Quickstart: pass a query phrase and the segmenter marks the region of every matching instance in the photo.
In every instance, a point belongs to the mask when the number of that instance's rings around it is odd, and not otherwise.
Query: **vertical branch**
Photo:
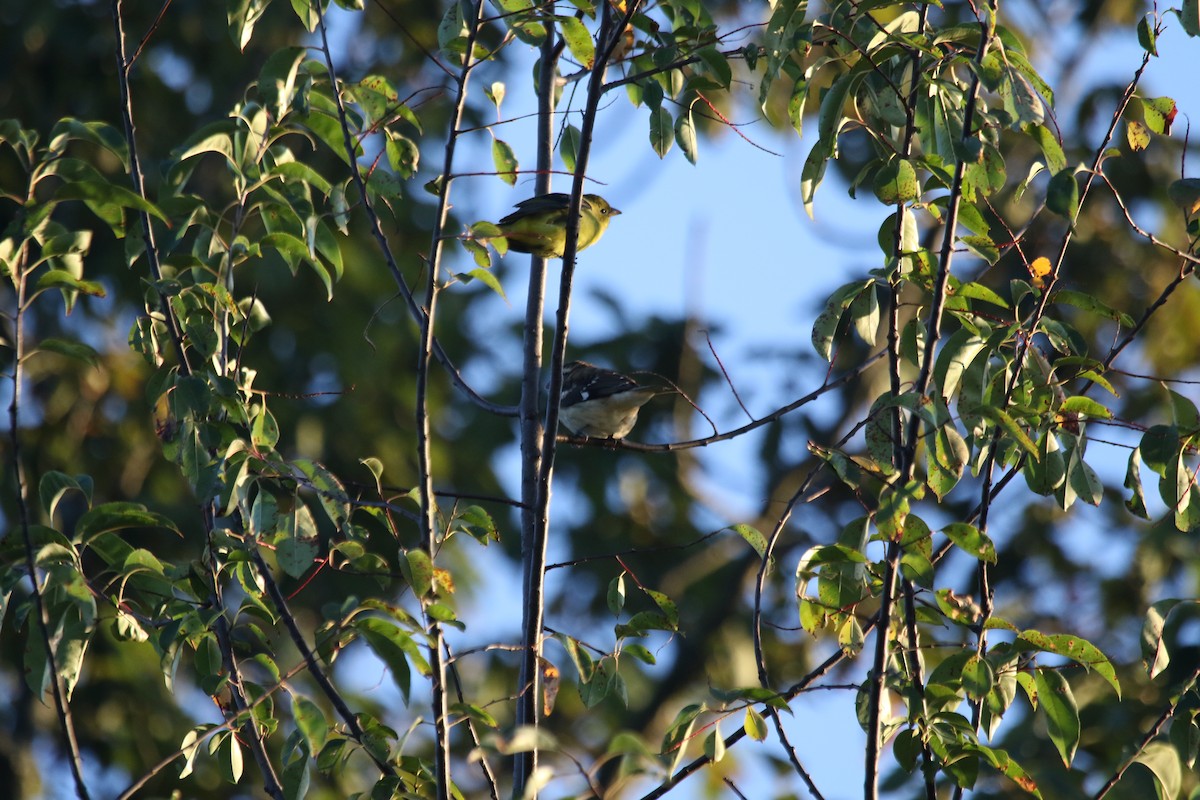
[[[13,336],[14,363],[12,376],[13,392],[9,412],[9,430],[13,484],[18,516],[18,524],[22,533],[26,566],[30,581],[36,619],[36,626],[45,654],[55,711],[60,725],[77,796],[82,800],[89,800],[90,796],[83,775],[80,751],[67,698],[66,687],[59,670],[52,637],[50,615],[39,582],[27,495],[28,489],[22,464],[20,429],[20,401],[24,376],[23,364],[25,356],[24,326],[27,292],[26,257],[28,245],[23,245],[12,264],[13,275],[16,291]]]
[[[249,747],[263,777],[265,791],[276,800],[285,800],[284,790],[267,753],[265,741],[253,717],[249,712],[252,707],[246,698],[239,666],[234,652],[229,621],[226,615],[222,588],[220,582],[220,566],[217,560],[217,546],[213,541],[214,521],[212,506],[204,509],[203,516],[207,546],[207,576],[210,582],[208,604],[215,612],[212,628],[221,654],[232,711],[223,708],[223,712],[231,722],[235,717],[244,720],[239,730],[239,740]]]
[[[1020,382],[1033,337],[1049,305],[1069,244],[1073,237],[1075,221],[1099,171],[1107,149],[1129,103],[1133,97],[1151,57],[1150,52],[1144,52],[1141,63],[1126,87],[1112,115],[1109,127],[1095,151],[1093,162],[1079,196],[1079,201],[1060,244],[1059,252],[1042,293],[1025,327],[1028,335],[1019,338],[1011,369],[1011,374],[1006,384],[1001,404],[1008,403]],[[1001,437],[998,428],[992,438],[981,469],[982,481],[978,528],[982,534],[987,535],[995,465]],[[985,624],[992,614],[994,601],[987,562],[981,560],[977,568],[977,580],[981,612],[978,628],[977,652],[982,655],[986,650],[987,644]],[[977,728],[981,721],[982,701],[977,701],[972,704],[972,724]],[[1112,351],[1104,363],[1108,366],[1117,351]],[[993,11],[998,0],[992,0]]]
[[[589,78],[581,124],[581,134],[567,215],[555,333],[552,347],[545,423],[540,449],[541,462],[532,491],[536,501],[532,508],[525,587],[528,592],[537,591],[537,598],[525,597],[525,647],[522,670],[522,699],[519,704],[525,708],[527,724],[536,724],[538,677],[536,668],[541,652],[545,543],[549,525],[549,509],[562,386],[562,375],[568,326],[571,292],[576,258],[584,179],[590,155],[591,142],[600,98],[603,92],[606,67],[617,41],[614,31],[612,4],[604,2],[600,4],[601,17],[597,37],[596,59]],[[516,777],[514,796],[524,796],[529,774],[520,771],[536,762],[536,754],[526,758]],[[629,3],[622,22],[615,30],[622,30],[640,6],[641,0]],[[542,80],[546,80],[550,65],[543,63]]]
[[[882,709],[897,572],[902,550],[898,542],[889,542],[872,664],[865,759],[865,798],[876,798],[878,791],[878,763],[881,745]],[[889,307],[888,340],[889,378],[892,395],[899,396],[901,389],[900,317],[901,295],[905,281],[903,266],[903,241],[907,215],[913,213],[902,203],[897,206],[896,221],[893,236],[893,253],[897,266],[890,282],[891,295]],[[914,465],[919,419],[915,414],[910,423],[907,443],[903,437],[903,418],[900,407],[891,410],[890,421],[893,449],[893,461],[904,482],[910,481]],[[906,116],[905,131],[898,156],[907,159],[911,156],[917,132],[916,107],[920,82],[921,52],[914,49],[910,56],[909,66],[911,73],[906,97],[898,98],[903,102]],[[906,629],[908,633],[909,671],[919,681],[919,666],[915,657],[916,639],[915,612],[911,604],[912,584],[904,580]],[[939,295],[931,314],[940,319],[949,269],[948,257],[939,281]],[[929,343],[939,329],[930,319],[934,332],[927,336],[926,361],[933,361]],[[927,22],[928,5],[922,5],[918,27],[923,30]],[[956,183],[960,191],[963,165],[959,164]],[[927,795],[933,797],[936,789],[927,783]],[[971,113],[968,109],[964,132],[969,129]],[[924,754],[927,764],[931,755],[926,747]],[[976,79],[971,94],[974,101]],[[917,383],[927,383],[928,375]],[[958,203],[953,202],[955,217]]]
[[[542,463],[541,450],[542,431],[539,404],[542,359],[547,259],[531,254],[529,284],[524,329],[520,422],[522,477],[522,559],[523,591],[522,646],[518,680],[516,722],[517,726],[538,724],[539,667],[540,637],[544,616],[544,571],[546,556],[546,526],[537,524],[539,478]],[[548,17],[544,23],[546,35],[541,48],[538,93],[536,180],[535,195],[547,194],[551,188],[555,98],[557,65],[563,44],[556,41],[554,20]],[[537,767],[538,750],[532,749],[514,755],[514,792],[520,797]]]
[[[422,305],[417,366],[416,414],[421,543],[431,565],[437,562],[436,499],[433,487],[433,467],[431,461],[431,424],[429,400],[429,374],[435,346],[434,329],[445,228],[449,214],[453,162],[466,102],[469,79],[473,65],[473,52],[484,0],[478,0],[471,7],[472,19],[466,20],[467,34],[462,68],[455,79],[457,86],[456,100],[449,126],[444,154],[443,173],[429,251],[425,293]],[[443,628],[437,620],[425,613],[431,675],[431,701],[435,732],[435,780],[437,800],[448,800],[450,796],[450,751]],[[421,598],[423,612],[427,607],[429,598]]]
[[[129,71],[132,64],[128,61],[122,11],[122,0],[113,0],[112,9],[116,40],[118,67],[117,73],[121,102],[121,114],[129,153],[130,175],[134,192],[143,199],[147,199],[144,178],[137,146],[131,95],[129,87]],[[166,297],[160,292],[158,296],[170,337],[176,350],[180,372],[186,376],[192,373],[178,323]],[[150,215],[142,209],[138,214],[141,222],[148,266],[156,286],[161,284],[162,276],[161,267]]]

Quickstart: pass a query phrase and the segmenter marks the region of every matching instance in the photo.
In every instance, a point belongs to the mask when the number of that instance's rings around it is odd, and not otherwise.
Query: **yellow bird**
[[[524,200],[516,205],[516,211],[501,219],[498,224],[512,251],[532,254],[544,258],[562,258],[565,248],[568,205],[570,197],[565,193],[549,193]],[[588,194],[582,198],[577,251],[581,251],[600,239],[607,227],[611,218],[622,213],[598,195]]]

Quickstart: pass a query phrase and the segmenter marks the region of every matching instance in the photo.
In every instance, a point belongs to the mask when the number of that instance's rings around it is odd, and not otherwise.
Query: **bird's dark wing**
[[[581,381],[573,381],[564,386],[561,402],[561,406],[571,406],[581,402],[609,397],[641,388],[635,381],[617,372],[596,367]]]
[[[569,194],[555,192],[526,199],[516,204],[516,210],[499,221],[501,225],[510,224],[520,219],[539,214],[552,214],[559,211],[564,217],[569,205]],[[546,222],[555,222],[555,217],[548,215]]]

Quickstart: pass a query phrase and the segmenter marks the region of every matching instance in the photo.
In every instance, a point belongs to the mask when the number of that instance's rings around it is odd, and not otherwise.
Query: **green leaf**
[[[1196,37],[1200,36],[1200,0],[1183,0],[1181,7],[1177,12],[1179,18],[1183,29],[1189,37]]]
[[[1010,304],[994,291],[985,285],[973,282],[967,282],[956,287],[953,292],[955,296],[965,298],[983,301],[1004,309],[1010,308]]]
[[[1055,290],[1051,298],[1051,302],[1061,302],[1118,322],[1125,327],[1133,327],[1134,321],[1131,316],[1106,304],[1091,293],[1065,289]]]
[[[1140,474],[1141,464],[1141,448],[1133,448],[1128,463],[1124,486],[1131,491],[1131,495],[1125,502],[1126,508],[1133,514],[1143,519],[1150,519]]]
[[[328,723],[322,710],[317,704],[305,697],[298,695],[292,695],[292,714],[298,729],[308,743],[311,752],[318,752],[324,745],[329,729]]]
[[[446,10],[437,28],[437,36],[439,48],[447,55],[453,57],[456,62],[461,64],[465,55],[465,39],[468,32],[467,27],[462,15],[463,4],[456,2],[448,2],[446,6]]]
[[[1079,187],[1072,169],[1066,168],[1054,174],[1048,186],[1046,200],[1046,207],[1051,211],[1069,220],[1073,220],[1078,209],[1079,203]]]
[[[993,543],[988,537],[974,526],[959,522],[949,524],[943,529],[943,533],[957,546],[969,555],[975,558],[988,563],[996,563],[997,558]]]
[[[557,20],[563,37],[574,59],[581,64],[584,69],[591,70],[595,61],[595,44],[591,34],[581,20],[573,16],[558,16]]]
[[[963,666],[961,674],[962,686],[971,700],[979,700],[986,696],[993,687],[995,676],[994,670],[988,660],[972,653]]]
[[[758,98],[760,106],[766,113],[771,87],[774,80],[783,73],[783,65],[792,58],[792,54],[805,45],[811,38],[811,24],[805,24],[808,0],[779,0],[774,6],[763,35],[763,44],[767,58]]]
[[[385,150],[389,165],[399,178],[404,179],[411,178],[417,171],[419,164],[419,147],[414,141],[393,131],[388,131]]]
[[[511,186],[515,185],[517,178],[518,162],[512,147],[507,142],[495,137],[492,144],[492,152],[494,165],[499,176],[503,181]]]
[[[1007,412],[995,407],[982,406],[976,410],[980,415],[1001,426],[1018,445],[1034,458],[1038,458],[1038,451],[1035,445],[1028,435]]]
[[[48,518],[52,520],[56,512],[58,504],[66,493],[72,490],[78,491],[84,495],[85,502],[90,506],[93,488],[93,480],[89,475],[70,476],[58,471],[50,470],[43,474],[40,480],[38,489],[40,503]]]
[[[109,224],[114,234],[119,238],[124,238],[125,228],[122,211],[127,208],[149,214],[165,222],[169,222],[167,216],[156,206],[130,190],[105,181],[90,180],[64,183],[55,194],[55,200],[82,200],[99,217]]]
[[[663,158],[673,145],[674,139],[673,123],[670,112],[660,105],[650,113],[650,140],[652,147],[659,157]]]
[[[576,168],[576,159],[580,143],[581,133],[579,129],[573,125],[567,125],[563,131],[559,147],[559,152],[567,171],[574,172]]]
[[[102,148],[118,157],[125,171],[129,170],[129,155],[127,142],[124,135],[110,124],[100,121],[90,121],[86,122],[69,117],[58,120],[50,132],[48,150],[59,155],[65,148],[67,141],[72,140],[84,141]]]
[[[507,302],[507,298],[497,277],[490,270],[481,267],[470,270],[468,273],[457,275],[461,279],[478,279],[494,292]]]
[[[267,8],[270,0],[227,0],[227,20],[232,38],[239,50],[243,50],[252,38],[254,27]]]
[[[874,345],[878,337],[880,326],[880,308],[878,300],[877,286],[869,286],[854,299],[849,308],[849,314],[859,338],[869,345]]]
[[[1085,639],[1069,634],[1058,634],[1048,635],[1035,630],[1024,630],[1013,644],[1019,651],[1038,650],[1067,657],[1104,678],[1113,688],[1119,698],[1122,692],[1113,666],[1107,657],[1097,648]]]
[[[90,346],[84,343],[55,338],[47,338],[38,342],[36,348],[31,352],[50,352],[82,361],[93,367],[97,366],[99,362],[99,353]],[[99,296],[104,296],[102,287]]]
[[[714,46],[707,46],[699,50],[697,54],[704,66],[707,73],[723,88],[727,88],[732,80],[732,69],[727,58]]]
[[[653,653],[644,646],[636,643],[625,643],[620,652],[630,655],[642,662],[649,665],[655,665],[657,660]]]
[[[1185,768],[1193,769],[1200,750],[1200,727],[1194,717],[1177,714],[1172,721],[1169,733],[1169,741],[1179,756]]]
[[[276,524],[280,534],[274,541],[277,561],[286,574],[293,578],[300,578],[312,568],[319,553],[319,537],[315,521],[307,506],[298,502],[289,513],[277,513]]]
[[[1142,103],[1143,118],[1147,127],[1156,134],[1165,135],[1170,135],[1171,127],[1177,113],[1176,101],[1169,97],[1160,97],[1158,98],[1143,98]]]
[[[431,591],[433,579],[433,565],[427,552],[422,549],[410,549],[405,554],[405,559],[402,563],[402,570],[406,565],[405,576],[411,586],[416,597],[423,598]]]
[[[353,625],[371,649],[386,665],[406,705],[409,699],[411,686],[411,671],[408,658],[416,649],[416,645],[408,634],[400,630],[398,626],[391,622],[377,617],[368,617],[355,620]]]
[[[876,173],[873,184],[874,193],[881,202],[887,205],[895,205],[914,201],[920,197],[920,188],[915,170],[911,162],[905,159],[893,158]]]
[[[1060,412],[1071,413],[1095,419],[1112,419],[1114,414],[1098,402],[1085,396],[1074,396],[1069,398],[1061,405]]]
[[[1163,800],[1172,800],[1179,797],[1183,782],[1183,777],[1179,756],[1175,749],[1165,742],[1155,741],[1147,745],[1134,759],[1134,763],[1140,764],[1150,770],[1153,776],[1159,796]]]
[[[842,286],[831,295],[822,312],[814,322],[812,340],[814,348],[821,357],[828,362],[832,356],[832,347],[835,335],[843,316],[859,294],[873,286],[874,280],[851,282]]]
[[[736,533],[744,539],[755,551],[759,555],[760,559],[765,557],[768,542],[765,536],[755,528],[747,524],[736,524],[727,528]]]
[[[714,722],[713,728],[708,734],[705,739],[704,746],[704,752],[712,764],[716,763],[723,759],[726,751],[724,740],[720,733],[719,722]]]
[[[687,113],[679,115],[675,122],[675,140],[679,145],[686,159],[693,165],[697,163],[698,155],[698,140],[690,109]]]
[[[925,451],[926,455],[927,482],[931,490],[941,500],[951,491],[958,482],[970,457],[970,451],[963,437],[950,422],[936,429],[931,442],[927,443]]]
[[[747,706],[745,716],[743,727],[749,737],[760,742],[765,740],[768,734],[768,730],[765,720],[762,715],[751,706]]]
[[[1137,34],[1139,45],[1147,52],[1156,57],[1158,56],[1155,27],[1152,16],[1147,14],[1139,20],[1137,27]]]
[[[110,502],[95,507],[84,514],[77,523],[75,531],[75,540],[86,543],[98,536],[118,530],[134,528],[161,528],[182,536],[174,521],[163,515],[149,511],[141,504],[129,502]]]
[[[676,604],[664,593],[649,589],[644,589],[645,593],[654,601],[668,622],[671,630],[677,629],[679,621],[679,616]]]
[[[625,588],[625,573],[623,572],[609,582],[607,594],[607,604],[610,611],[613,615],[619,615],[624,607],[626,595]]]
[[[1054,175],[1066,168],[1067,162],[1063,149],[1056,134],[1044,125],[1039,124],[1027,127],[1026,131],[1038,142],[1046,161],[1046,168]]]
[[[296,92],[296,79],[300,66],[307,54],[307,49],[297,46],[283,47],[269,56],[259,73],[258,82],[258,91],[266,108],[271,111],[275,121],[281,120],[289,111]]]
[[[1069,768],[1073,760],[1080,738],[1080,725],[1078,707],[1067,681],[1057,670],[1043,668],[1036,670],[1035,679],[1038,691],[1039,707],[1046,717],[1049,736],[1059,753],[1065,766]]]
[[[965,247],[990,265],[994,265],[999,259],[1001,254],[999,249],[990,237],[978,235],[960,236],[959,240]]]
[[[984,762],[1016,783],[1018,787],[1030,795],[1041,800],[1042,796],[1033,778],[1004,750],[991,748],[974,742],[970,741],[964,743],[964,749],[978,753],[983,757]]]
[[[1150,678],[1155,678],[1165,670],[1170,662],[1170,654],[1164,638],[1164,632],[1171,613],[1182,601],[1194,606],[1195,601],[1183,601],[1176,599],[1165,599],[1152,604],[1146,613],[1141,632],[1141,648],[1143,664]]]

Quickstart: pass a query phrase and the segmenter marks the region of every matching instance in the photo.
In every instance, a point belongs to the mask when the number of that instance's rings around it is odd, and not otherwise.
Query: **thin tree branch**
[[[263,558],[256,542],[250,544],[252,557],[259,575],[294,645],[301,656],[307,670],[343,721],[350,735],[383,773],[393,776],[397,774],[392,765],[376,757],[364,740],[365,735],[355,715],[317,662],[316,656],[308,645],[275,579]]]
[[[541,654],[541,625],[533,626],[534,618],[542,616],[544,599],[540,590],[544,580],[545,543],[549,528],[549,507],[556,446],[572,285],[577,252],[580,216],[585,175],[589,162],[592,139],[607,63],[617,42],[612,30],[622,30],[642,4],[642,0],[631,0],[620,25],[613,27],[611,3],[601,3],[600,25],[597,36],[598,45],[585,99],[573,182],[568,206],[555,333],[551,354],[547,409],[540,450],[540,462],[534,494],[536,501],[532,514],[528,542],[524,606],[525,622],[524,643],[530,650],[523,654],[521,693],[520,707],[525,709],[522,718],[525,724],[536,724],[536,706],[540,673],[536,663]],[[528,779],[538,756],[534,753],[519,759],[514,784],[514,796],[522,796],[529,791]],[[543,76],[553,64],[543,64]]]
[[[574,444],[585,444],[619,450],[627,450],[635,452],[664,453],[706,446],[719,442],[736,438],[775,421],[787,414],[815,400],[834,389],[842,386],[860,375],[886,354],[885,349],[865,358],[862,362],[832,381],[827,382],[817,389],[763,417],[733,430],[707,437],[679,442],[652,444],[632,442],[625,439],[617,440],[582,437],[562,437],[564,441]]]
[[[126,55],[126,41],[122,11],[122,0],[113,0],[112,11],[115,32],[118,67],[117,73],[121,103],[120,109],[129,153],[130,175],[134,193],[148,202],[137,143],[129,81],[129,73],[132,66]],[[156,288],[158,299],[178,360],[181,375],[190,375],[192,370],[177,320],[165,295]],[[149,213],[139,209],[138,214],[141,223],[147,263],[156,287],[161,285],[162,277],[161,264]]]
[[[30,582],[36,622],[31,628],[36,628],[46,660],[53,702],[77,795],[82,800],[91,800],[83,774],[82,760],[71,713],[64,679],[60,672],[53,642],[49,612],[39,580],[27,497],[28,489],[22,463],[22,444],[20,434],[20,401],[24,385],[25,331],[26,301],[28,285],[27,262],[27,244],[23,243],[11,268],[16,290],[16,307],[13,316],[13,336],[14,362],[12,376],[12,398],[9,408],[9,433],[14,495],[17,507],[17,522],[22,534],[25,564]]]
[[[467,714],[464,719],[473,744],[480,753],[479,759],[480,769],[488,785],[489,797],[493,800],[500,800],[500,791],[497,778],[486,753],[481,750],[481,740],[473,718]],[[457,669],[456,659],[447,642],[442,641],[445,649],[445,662],[450,673],[453,677],[456,695],[460,704],[466,703],[462,690],[462,682]]]
[[[530,255],[530,274],[523,337],[523,364],[520,409],[522,526],[521,553],[522,575],[522,649],[518,674],[516,720],[517,726],[538,725],[539,644],[544,622],[544,580],[547,539],[545,526],[538,524],[540,476],[542,461],[541,443],[544,437],[540,407],[547,260],[537,255]],[[536,178],[535,195],[550,193],[553,162],[553,143],[557,64],[565,42],[556,39],[556,28],[552,17],[543,20],[544,34],[539,63]],[[514,754],[514,788],[522,791],[538,766],[538,750],[531,750]]]
[[[1197,667],[1177,693],[1177,699],[1169,705],[1142,738],[1129,756],[1098,792],[1092,800],[1102,800],[1123,776],[1126,771],[1151,742],[1158,736],[1165,725],[1172,718],[1195,684],[1200,677],[1200,667]]]

